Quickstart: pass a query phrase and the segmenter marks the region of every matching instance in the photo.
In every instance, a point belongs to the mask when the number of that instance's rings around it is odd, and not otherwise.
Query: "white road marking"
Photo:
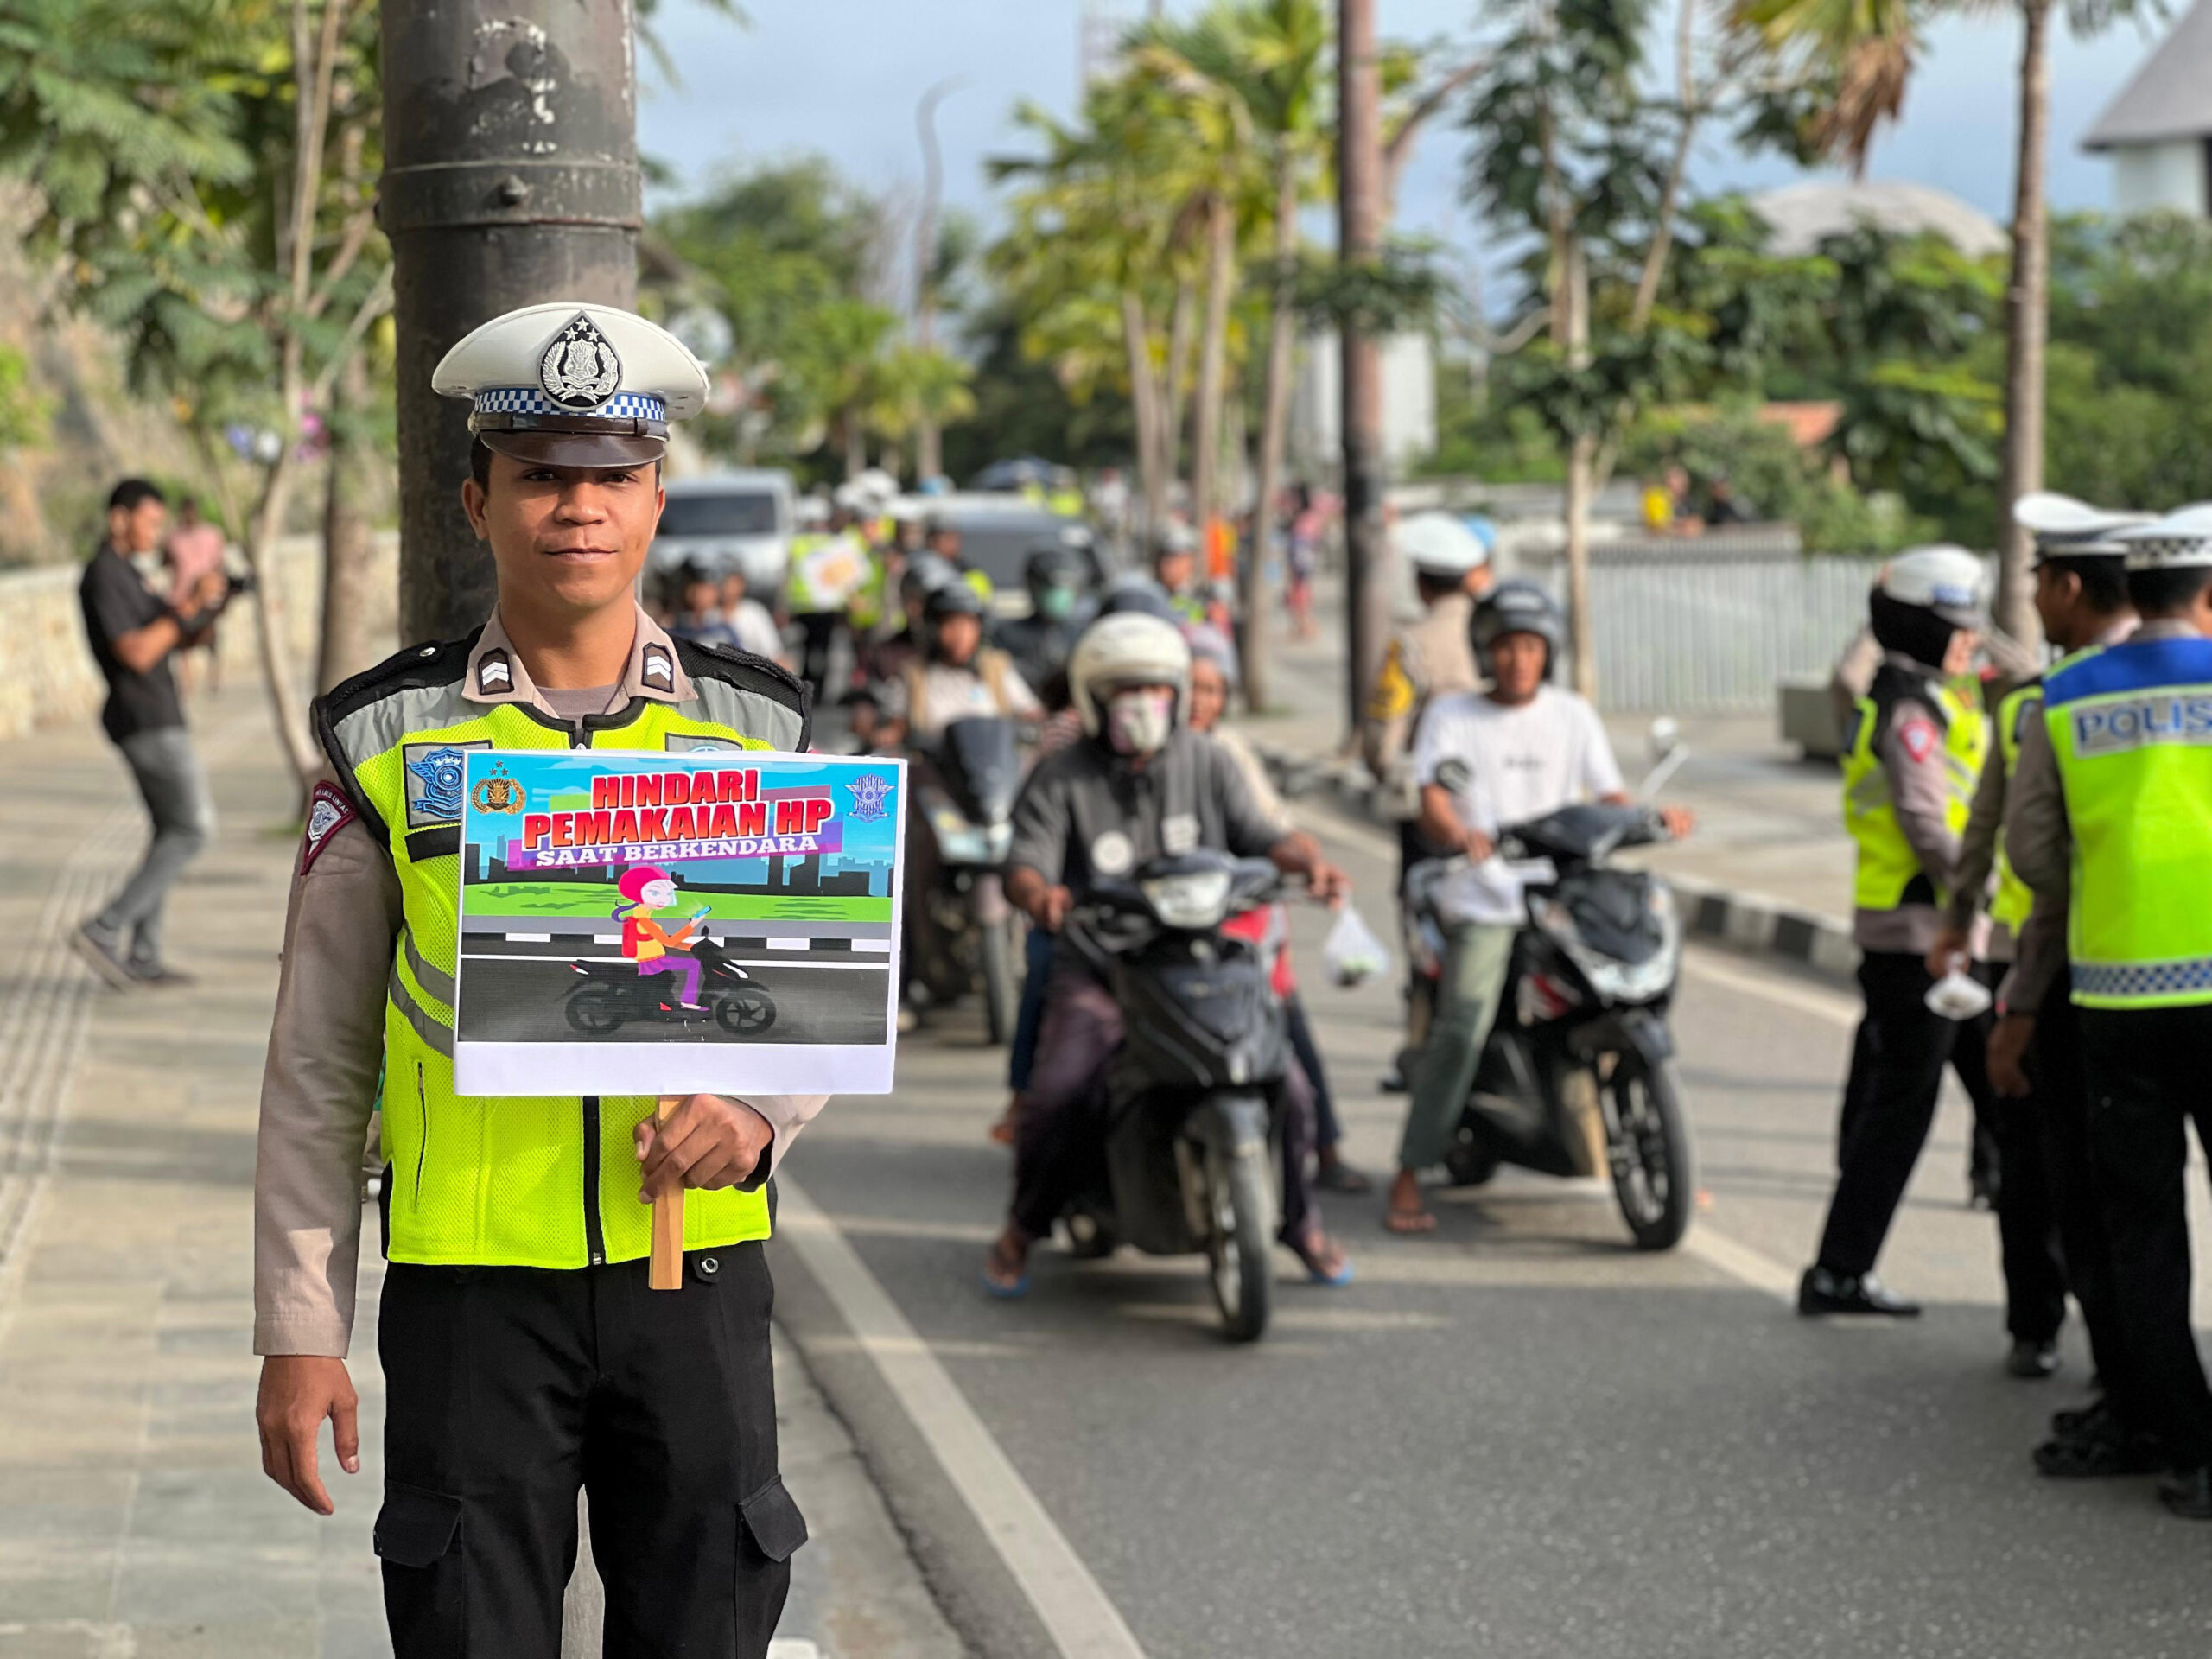
[[[1799,1274],[1781,1262],[1700,1223],[1694,1224],[1679,1247],[1683,1252],[1758,1290],[1769,1294],[1795,1309]]]
[[[887,971],[886,964],[880,963],[862,963],[778,958],[732,958],[728,959],[742,966],[780,969]],[[508,962],[524,960],[569,963],[580,961],[619,964],[628,961],[627,957],[510,952],[463,952],[464,959],[493,962]]]
[[[1716,950],[1693,949],[1685,952],[1684,969],[1690,976],[1731,990],[1755,995],[1835,1024],[1855,1026],[1861,1016],[1859,1004],[1846,994],[1828,990],[1781,974],[1763,976],[1750,966],[1723,960]]]
[[[1143,1651],[1117,1609],[929,1347],[831,1220],[788,1175],[779,1173],[779,1230],[806,1262],[1006,1563],[1065,1659],[1142,1659]]]
[[[509,943],[550,943],[553,937],[550,932],[509,932],[504,936]]]
[[[891,948],[891,943],[889,939],[855,938],[850,942],[853,949],[861,951],[887,953]]]
[[[764,947],[772,950],[806,951],[810,949],[811,942],[809,938],[780,938],[772,937],[766,939]]]

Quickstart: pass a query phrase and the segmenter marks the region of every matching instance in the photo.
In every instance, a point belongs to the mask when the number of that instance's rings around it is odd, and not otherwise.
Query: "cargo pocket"
[[[383,1561],[387,1618],[395,1647],[401,1652],[458,1652],[466,1633],[465,1541],[459,1538],[462,1507],[459,1498],[390,1482],[374,1529],[374,1548]]]
[[[740,1504],[744,1530],[754,1549],[771,1561],[784,1562],[809,1538],[804,1517],[779,1476]]]

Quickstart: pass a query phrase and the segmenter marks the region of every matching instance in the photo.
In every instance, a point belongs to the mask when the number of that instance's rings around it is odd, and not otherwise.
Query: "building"
[[[1864,223],[1896,237],[1937,234],[1972,259],[2005,251],[2008,237],[1999,223],[1955,196],[1926,185],[1903,181],[1815,181],[1793,184],[1753,195],[1748,204],[1770,228],[1769,251],[1784,258],[1812,255],[1825,238],[1847,233]]]
[[[1433,451],[1437,442],[1437,397],[1434,350],[1427,334],[1405,334],[1386,339],[1382,346],[1384,463],[1393,474],[1402,474]],[[1341,350],[1337,334],[1332,332],[1313,335],[1303,344],[1301,363],[1294,383],[1289,436],[1289,457],[1294,475],[1316,480],[1333,474],[1341,460]]]
[[[2113,162],[2113,210],[2121,217],[2165,210],[2200,219],[2212,217],[2212,0],[2198,0],[2120,92],[2083,141],[2085,149],[2108,156]]]

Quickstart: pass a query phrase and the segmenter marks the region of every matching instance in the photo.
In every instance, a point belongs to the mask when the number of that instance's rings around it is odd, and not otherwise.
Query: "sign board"
[[[454,1087],[462,1095],[543,1096],[888,1092],[895,1054],[905,796],[904,762],[730,749],[681,752],[472,750],[466,753],[455,1002]]]

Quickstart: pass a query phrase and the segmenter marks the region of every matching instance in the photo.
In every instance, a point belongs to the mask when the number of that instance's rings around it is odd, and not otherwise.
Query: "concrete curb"
[[[1785,963],[1802,972],[1845,986],[1855,986],[1859,954],[1847,923],[1755,893],[1737,891],[1700,878],[1661,873],[1677,896],[1688,936],[1744,953]],[[1319,797],[1350,817],[1385,828],[1391,827],[1377,809],[1378,784],[1359,762],[1296,754],[1261,741],[1253,746],[1287,797]]]

